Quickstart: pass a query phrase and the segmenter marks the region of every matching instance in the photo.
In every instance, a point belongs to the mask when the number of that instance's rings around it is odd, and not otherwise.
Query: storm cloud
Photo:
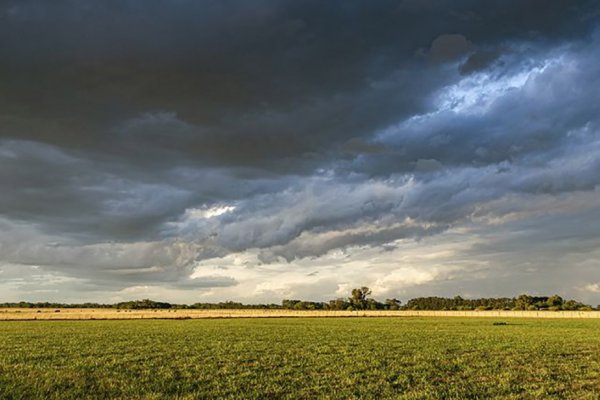
[[[151,296],[174,301],[224,300],[273,301],[289,296],[325,299],[342,294],[353,285],[370,285],[376,296],[452,295],[481,296],[555,292],[598,304],[599,295],[600,185],[600,9],[599,1],[380,1],[376,2],[348,1],[58,1],[20,0],[0,3],[0,278],[0,292],[5,300],[107,301]]]

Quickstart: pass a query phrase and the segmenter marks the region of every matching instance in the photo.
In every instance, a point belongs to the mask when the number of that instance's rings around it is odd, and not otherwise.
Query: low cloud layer
[[[4,300],[113,301],[144,297],[186,302],[221,300],[278,301],[285,297],[325,299],[346,294],[354,285],[369,285],[376,297],[408,297],[422,295],[511,296],[521,293],[554,293],[600,304],[600,229],[600,91],[598,2],[438,2],[434,1],[328,2],[184,2],[125,1],[115,4],[62,1],[53,4],[34,0],[0,4],[0,87],[0,291]]]

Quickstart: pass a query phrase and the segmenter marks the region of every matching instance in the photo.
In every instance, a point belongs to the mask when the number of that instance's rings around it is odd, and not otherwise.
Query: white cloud
[[[524,89],[525,94],[532,90],[531,97],[539,96],[537,89],[532,87],[534,82],[542,76],[548,68],[559,68],[563,74],[574,68],[571,62],[566,61],[563,54],[564,50],[555,50],[559,55],[544,59],[535,61],[535,66],[527,65],[500,76],[496,71],[485,71],[469,75],[458,82],[445,87],[438,92],[434,104],[438,112],[445,112],[450,111],[462,114],[482,114],[490,110],[491,106],[498,100],[516,90]]]
[[[584,290],[595,293],[600,293],[600,283],[591,283],[584,286]]]
[[[215,217],[234,211],[236,207],[232,206],[222,205],[224,206],[219,206],[200,208],[190,208],[185,211],[184,219],[207,219]]]

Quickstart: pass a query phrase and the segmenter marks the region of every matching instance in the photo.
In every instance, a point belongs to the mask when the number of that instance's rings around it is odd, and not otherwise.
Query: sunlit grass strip
[[[417,316],[440,317],[482,317],[505,318],[574,318],[579,319],[600,318],[600,312],[594,311],[428,311],[406,310],[398,311],[370,310],[366,311],[288,310],[249,309],[239,310],[232,309],[216,310],[188,310],[184,309],[162,310],[128,310],[106,309],[71,309],[53,309],[49,308],[35,309],[26,308],[20,309],[6,308],[0,310],[0,320],[91,320],[134,319],[191,319],[214,318],[271,318],[294,317],[413,317]]]

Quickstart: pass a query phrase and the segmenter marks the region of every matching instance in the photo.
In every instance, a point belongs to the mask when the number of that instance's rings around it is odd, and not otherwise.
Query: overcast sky
[[[600,1],[439,1],[435,0],[371,1],[305,1],[3,0],[0,6],[0,301],[117,301],[142,298],[189,303],[203,301],[279,302],[284,298],[326,300],[348,294],[351,287],[368,285],[377,299],[434,295],[476,297],[556,293],[596,305],[600,302],[600,27]]]

